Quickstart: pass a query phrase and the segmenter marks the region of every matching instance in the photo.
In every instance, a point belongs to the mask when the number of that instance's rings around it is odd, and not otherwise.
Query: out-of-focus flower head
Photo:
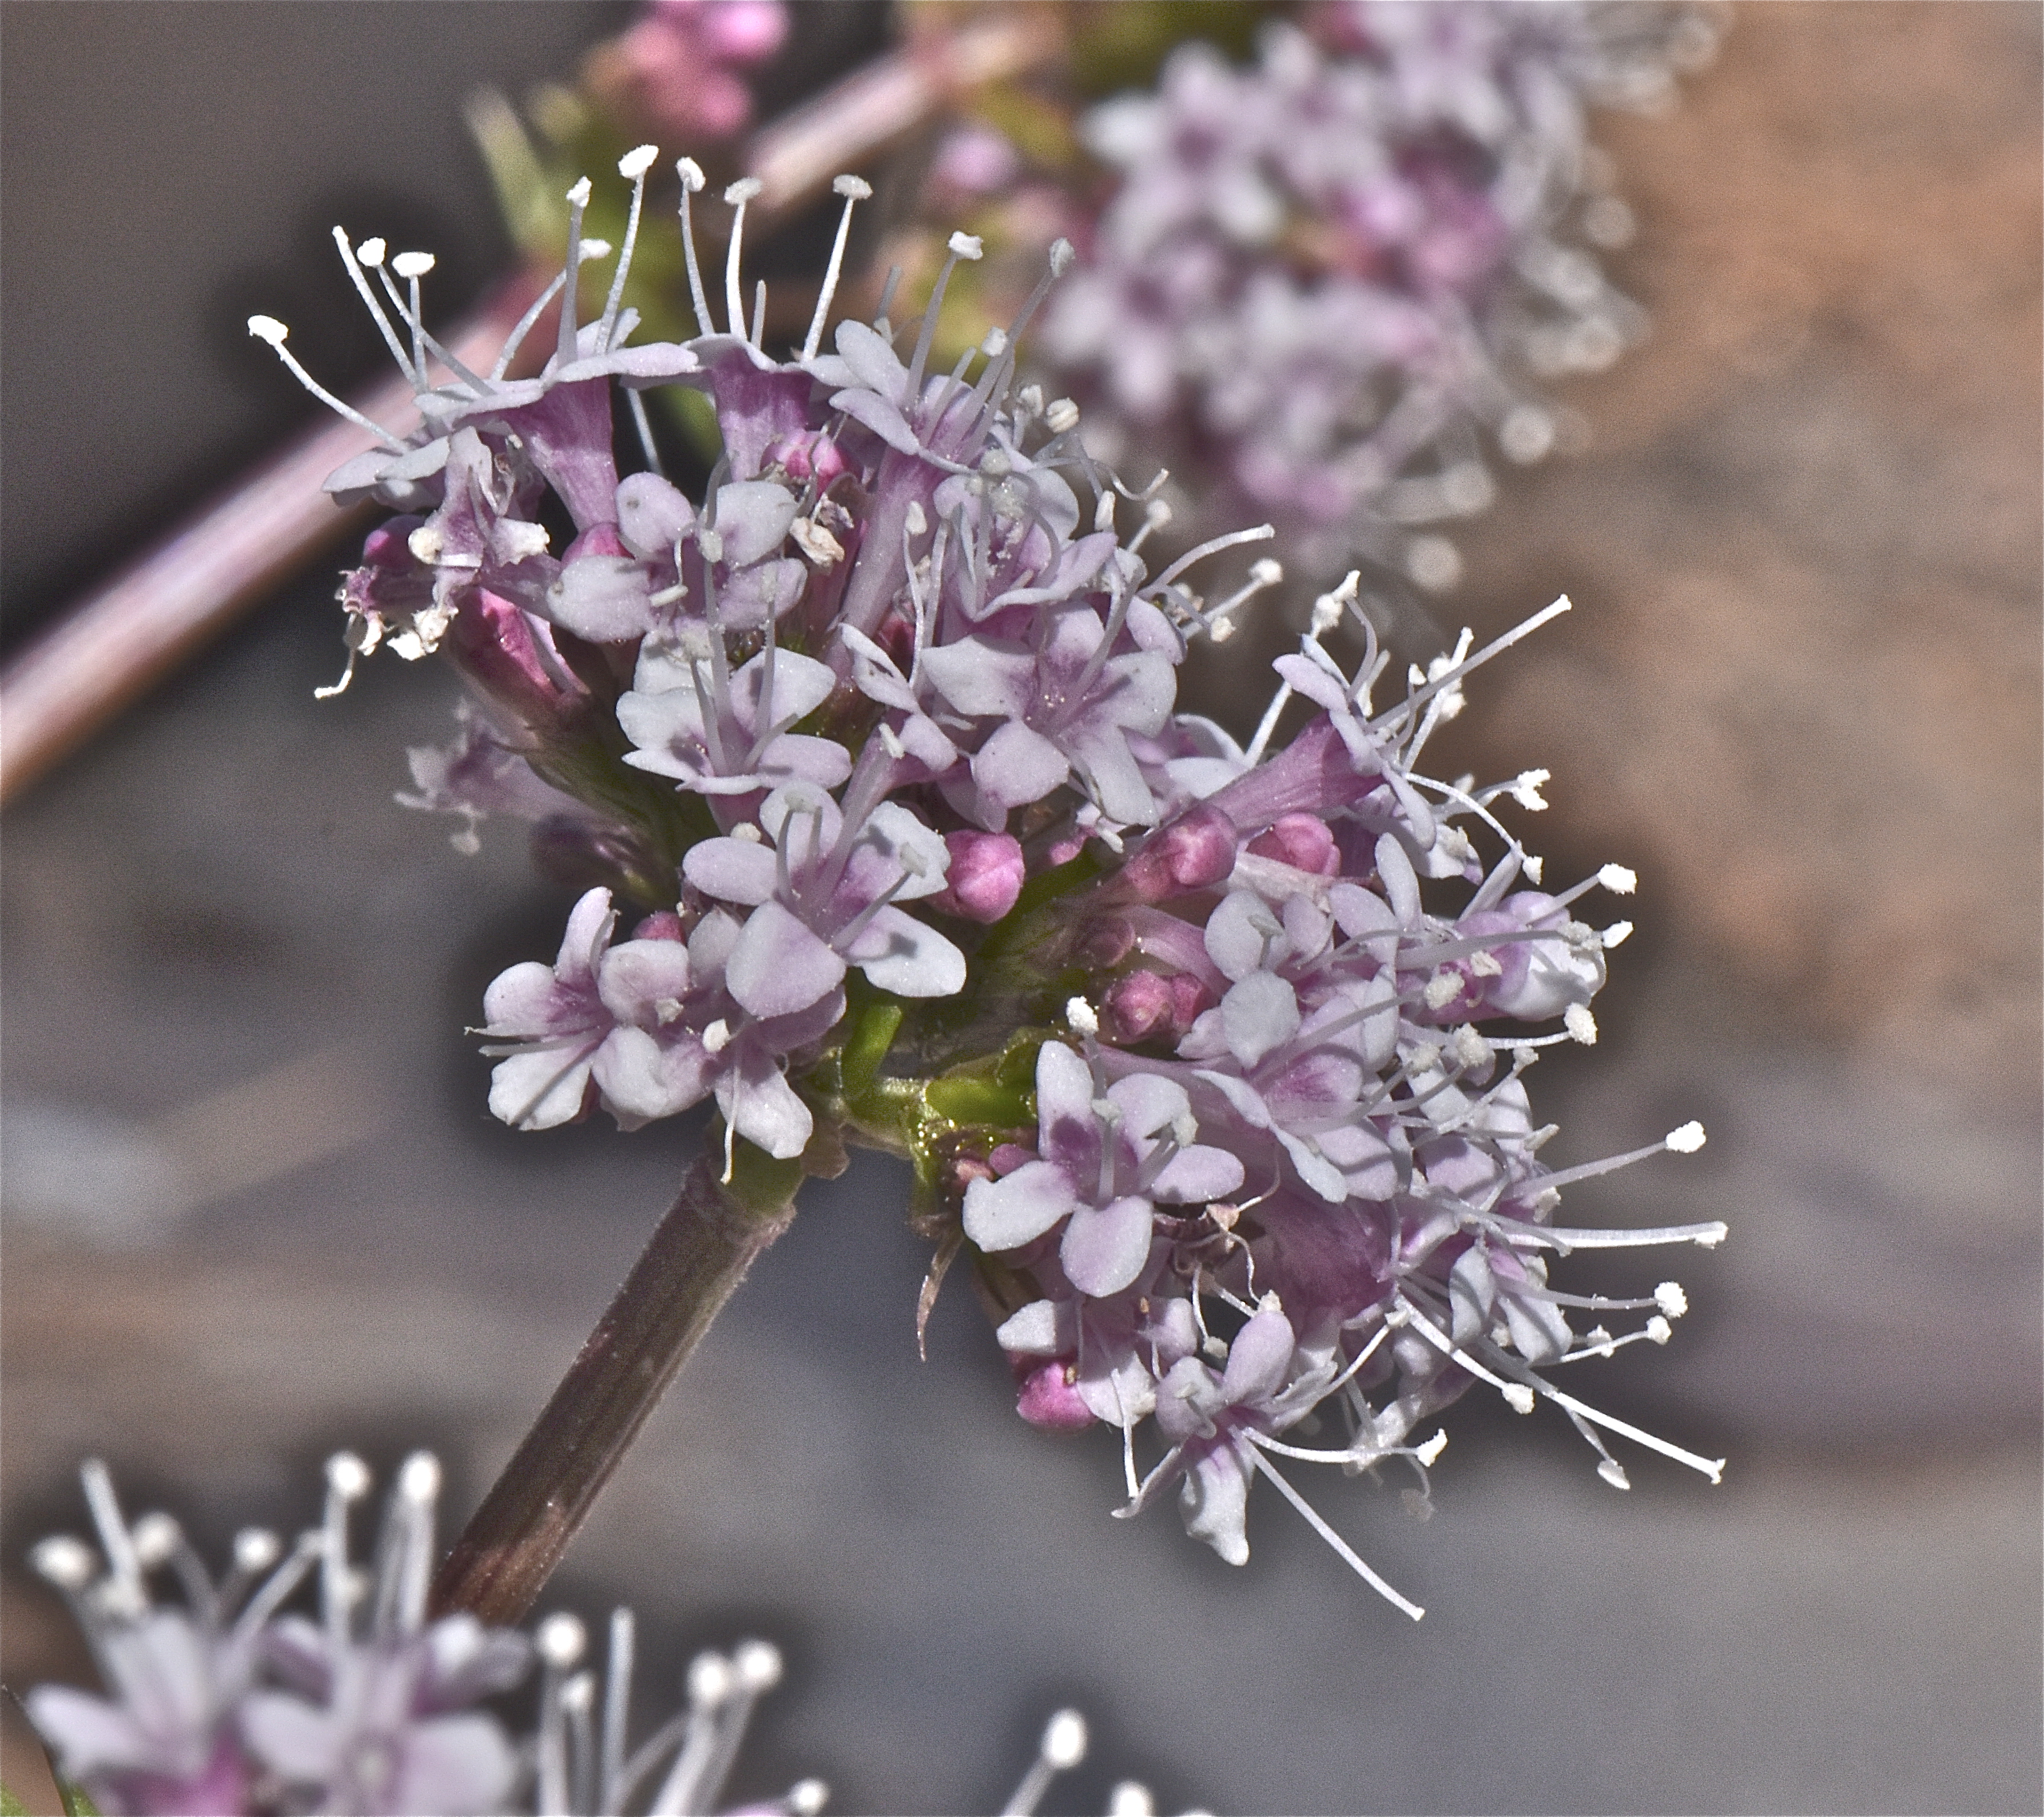
[[[1539,811],[1543,771],[1489,786],[1429,774],[1424,751],[1477,668],[1569,605],[1563,599],[1481,651],[1468,636],[1379,705],[1390,659],[1358,605],[1357,574],[1323,597],[1247,743],[1178,708],[1178,670],[1194,640],[1225,640],[1248,601],[1282,578],[1267,558],[1208,596],[1191,580],[1268,540],[1269,525],[1226,532],[1152,570],[1162,501],[1126,488],[1089,451],[1078,406],[1016,382],[1017,337],[1071,263],[1063,244],[1013,319],[941,369],[932,360],[947,286],[984,249],[957,233],[919,316],[828,321],[860,179],[839,179],[845,210],[820,300],[799,346],[769,347],[764,289],[743,282],[743,219],[756,186],[731,185],[729,248],[717,300],[689,233],[702,171],[678,166],[694,337],[635,346],[622,296],[652,148],[620,160],[634,190],[602,311],[582,325],[569,289],[552,359],[530,381],[461,371],[431,385],[416,292],[382,280],[391,349],[418,380],[425,428],[352,463],[333,483],[403,508],[344,586],[352,650],[451,656],[489,718],[444,760],[413,755],[422,800],[474,823],[494,811],[540,815],[550,859],[571,847],[590,878],[553,961],[511,967],[485,999],[496,1115],[537,1131],[604,1110],[628,1129],[714,1099],[729,1181],[743,1143],[787,1176],[836,1170],[847,1140],[892,1149],[916,1165],[918,1224],[939,1243],[929,1288],[969,1253],[1032,1423],[1120,1429],[1131,1514],[1176,1487],[1189,1531],[1239,1562],[1249,1486],[1268,1477],[1360,1573],[1410,1612],[1297,1493],[1280,1462],[1331,1462],[1352,1473],[1403,1458],[1424,1477],[1440,1442],[1415,1433],[1473,1385],[1558,1408],[1625,1487],[1600,1432],[1614,1431],[1716,1478],[1720,1466],[1607,1416],[1556,1384],[1551,1371],[1669,1335],[1682,1293],[1599,1299],[1550,1285],[1548,1262],[1579,1248],[1719,1240],[1719,1224],[1612,1232],[1558,1224],[1562,1193],[1576,1181],[1703,1139],[1696,1125],[1612,1160],[1550,1169],[1523,1078],[1546,1047],[1593,1042],[1607,952],[1631,931],[1577,918],[1586,896],[1634,889],[1621,866],[1553,892],[1504,811]],[[697,499],[666,478],[642,434],[643,471],[619,474],[610,406],[663,381],[700,390],[717,416],[722,449]],[[580,261],[587,181],[571,189],[568,271]],[[1650,1313],[1622,1336],[1575,1313]],[[1345,622],[1362,646],[1352,670],[1327,647]],[[350,274],[375,308],[362,250],[340,236]],[[1294,1442],[1309,1414],[1331,1442]],[[644,917],[619,940],[623,899]]]
[[[779,50],[790,29],[789,9],[782,0],[650,0],[626,31],[592,52],[585,63],[582,82],[591,99],[608,110],[623,129],[694,144],[728,139],[751,124],[754,102],[744,73],[758,67]]]
[[[63,1779],[110,1817],[271,1817],[285,1811],[346,1812],[363,1817],[443,1817],[527,1810],[538,1817],[816,1817],[828,1800],[822,1781],[805,1778],[776,1798],[726,1807],[722,1800],[758,1700],[783,1677],[779,1649],[758,1638],[694,1657],[684,1678],[682,1708],[634,1746],[629,1738],[637,1628],[628,1608],[613,1611],[601,1677],[585,1665],[585,1626],[566,1611],[542,1619],[532,1635],[482,1627],[468,1615],[425,1619],[440,1471],[429,1454],[414,1454],[398,1473],[370,1571],[349,1562],[350,1512],[372,1486],[367,1466],[344,1452],[328,1461],[324,1518],[287,1550],[267,1530],[246,1529],[235,1538],[232,1568],[216,1580],[167,1514],[125,1520],[105,1466],[89,1461],[81,1473],[102,1551],[66,1535],[43,1539],[30,1554],[35,1569],[63,1594],[90,1643],[108,1696],[48,1684],[29,1692],[25,1705]],[[1087,1725],[1075,1710],[1054,1714],[1005,1811],[1028,1817],[1055,1779],[1085,1757]],[[518,1735],[484,1702],[519,1687],[536,1658],[540,1668],[536,1726]],[[1115,1790],[1112,1817],[1149,1817],[1147,1789],[1128,1781]],[[291,1612],[306,1578],[317,1579],[317,1617]],[[180,1600],[158,1602],[152,1585],[168,1575]]]

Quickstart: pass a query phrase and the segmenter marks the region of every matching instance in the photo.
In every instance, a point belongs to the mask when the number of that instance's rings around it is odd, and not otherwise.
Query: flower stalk
[[[694,1165],[680,1192],[539,1417],[458,1539],[433,1581],[428,1606],[435,1619],[466,1611],[488,1626],[511,1626],[528,1612],[650,1412],[756,1258],[783,1232],[793,1218],[800,1165],[773,1161],[744,1143],[735,1149],[730,1182],[724,1181],[721,1144]]]

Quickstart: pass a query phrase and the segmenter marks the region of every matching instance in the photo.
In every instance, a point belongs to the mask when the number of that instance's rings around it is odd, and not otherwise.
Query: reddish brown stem
[[[738,1180],[728,1186],[720,1179],[720,1154],[700,1160],[558,1388],[455,1545],[433,1584],[430,1604],[436,1617],[466,1610],[488,1625],[511,1626],[526,1614],[662,1394],[753,1262],[791,1221],[800,1168],[767,1162],[755,1154],[748,1169],[742,1150]]]

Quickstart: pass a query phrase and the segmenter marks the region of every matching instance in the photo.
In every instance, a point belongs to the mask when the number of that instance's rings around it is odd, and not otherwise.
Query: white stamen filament
[[[725,273],[726,307],[728,332],[733,338],[745,339],[746,334],[740,280],[743,232],[747,205],[763,187],[759,179],[744,178],[728,185],[724,193],[724,202],[735,209],[727,251]]]
[[[798,358],[805,363],[816,357],[841,272],[847,244],[854,208],[858,202],[871,197],[871,185],[855,175],[840,175],[833,180],[833,190],[845,200],[832,248],[813,317]]]

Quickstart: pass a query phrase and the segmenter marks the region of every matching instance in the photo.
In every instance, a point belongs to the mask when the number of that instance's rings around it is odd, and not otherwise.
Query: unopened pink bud
[[[1320,876],[1334,876],[1340,870],[1340,857],[1332,832],[1321,817],[1303,811],[1284,814],[1270,828],[1249,843],[1250,852]]]
[[[623,543],[618,526],[613,523],[594,524],[575,538],[562,555],[563,566],[582,556],[605,555],[632,559],[632,552]]]
[[[632,939],[638,940],[686,941],[686,935],[679,916],[672,911],[663,910],[649,914],[639,923],[633,931]]]
[[[932,898],[933,907],[984,924],[997,922],[1015,905],[1024,878],[1025,864],[1020,843],[1011,836],[967,829],[946,835],[950,855],[947,888]]]
[[[1071,1362],[1059,1358],[1042,1362],[1018,1357],[1012,1361],[1019,1385],[1017,1410],[1023,1419],[1041,1429],[1075,1431],[1092,1424],[1095,1417],[1077,1391]]]
[[[1225,812],[1202,804],[1151,836],[1127,864],[1118,878],[1119,894],[1153,903],[1222,882],[1234,868],[1238,832]]]
[[[1133,972],[1116,980],[1106,993],[1101,1008],[1105,1031],[1116,1043],[1134,1044],[1168,1033],[1176,1015],[1176,999],[1170,980],[1157,972],[1145,970]]]

